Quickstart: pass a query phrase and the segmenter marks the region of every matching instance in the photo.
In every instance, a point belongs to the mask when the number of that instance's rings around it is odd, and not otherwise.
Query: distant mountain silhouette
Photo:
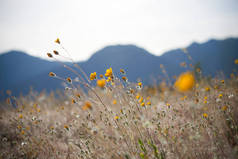
[[[186,48],[192,58],[192,62],[188,57],[181,49],[177,49],[166,52],[160,56],[155,56],[144,49],[133,45],[120,45],[108,46],[98,51],[90,57],[87,61],[77,63],[86,73],[88,75],[92,72],[96,72],[99,74],[104,74],[107,68],[112,67],[116,75],[120,76],[119,71],[121,67],[127,72],[127,76],[131,82],[136,82],[139,77],[145,84],[152,84],[153,79],[164,76],[160,68],[160,64],[163,64],[169,76],[177,75],[186,70],[188,68],[181,67],[180,63],[184,62],[188,64],[193,63],[193,65],[199,63],[204,75],[209,75],[213,76],[222,71],[225,76],[229,76],[233,69],[238,70],[238,66],[234,64],[234,60],[238,57],[238,38],[230,38],[223,40],[210,40],[204,43],[193,43]],[[51,71],[62,77],[75,77],[75,75],[70,71],[66,69],[58,62],[52,62],[31,56],[19,51],[10,51],[0,55],[0,90],[2,91],[1,96],[4,97],[4,93],[8,88],[17,95],[21,92],[26,93],[29,91],[30,86],[32,86],[34,90],[39,91],[46,89],[47,91],[54,90],[58,88],[63,88],[62,81],[48,77],[48,73]],[[67,63],[67,64],[72,66],[72,64]]]

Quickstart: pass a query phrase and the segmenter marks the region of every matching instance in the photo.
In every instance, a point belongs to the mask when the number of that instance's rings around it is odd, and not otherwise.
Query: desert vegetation
[[[158,159],[171,159],[175,158],[188,159],[234,158],[238,157],[238,88],[238,74],[234,71],[228,79],[221,75],[211,78],[204,77],[201,69],[197,68],[192,64],[181,63],[181,67],[187,67],[188,71],[174,78],[175,82],[169,78],[163,65],[157,69],[162,69],[165,79],[158,84],[147,86],[141,81],[131,81],[127,77],[127,73],[125,69],[115,70],[109,68],[105,70],[105,74],[98,74],[94,72],[87,76],[77,64],[74,68],[63,64],[65,68],[74,72],[77,78],[67,77],[61,77],[53,72],[48,73],[52,78],[56,78],[65,83],[65,90],[48,93],[31,91],[28,95],[16,97],[11,95],[11,90],[7,91],[9,96],[6,101],[1,102],[0,121],[1,128],[0,133],[0,159],[20,158],[43,159],[49,158],[76,159],[96,158],[101,159],[119,158],[132,159],[138,158],[147,159],[153,158]],[[62,54],[55,50],[48,54],[49,58],[56,58]],[[58,38],[55,43],[64,49]],[[190,59],[189,53],[184,48],[184,52]],[[120,72],[120,76],[116,77],[114,72]],[[68,58],[74,62],[69,54]],[[238,60],[232,61],[238,64]]]

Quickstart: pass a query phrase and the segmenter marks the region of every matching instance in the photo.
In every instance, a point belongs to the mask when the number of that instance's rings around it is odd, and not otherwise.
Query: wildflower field
[[[57,78],[68,84],[63,92],[57,91],[47,94],[45,91],[40,93],[32,91],[27,96],[13,97],[10,90],[7,92],[9,96],[6,101],[1,102],[0,121],[0,159],[24,158],[35,159],[95,159],[134,159],[138,158],[145,159],[172,159],[176,158],[187,159],[209,159],[238,158],[238,74],[235,72],[231,74],[230,78],[219,76],[212,78],[203,77],[201,69],[193,69],[192,64],[190,71],[182,73],[179,77],[174,77],[176,82],[162,82],[158,85],[148,86],[144,85],[142,81],[131,81],[127,77],[128,72],[122,69],[118,70],[111,68],[106,69],[104,74],[98,74],[95,71],[87,76],[77,64],[74,68],[65,65],[65,68],[72,71],[77,75],[76,79],[69,77],[60,77],[52,71],[48,74],[53,78]],[[53,54],[48,53],[49,58],[54,58],[61,55],[58,51],[53,51]],[[115,72],[120,72],[121,76],[116,78]],[[162,67],[166,80],[166,68]],[[60,45],[59,38],[55,42]],[[238,64],[238,61],[231,61]]]

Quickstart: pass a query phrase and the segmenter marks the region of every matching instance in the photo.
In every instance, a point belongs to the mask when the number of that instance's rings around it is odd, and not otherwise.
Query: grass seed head
[[[59,52],[55,50],[53,50],[53,52],[55,55],[59,55]]]
[[[57,75],[55,73],[51,72],[49,74],[50,77],[55,77]]]
[[[66,80],[68,83],[72,83],[72,79],[69,77],[67,77]]]
[[[49,58],[53,58],[53,55],[51,53],[47,53],[47,55]]]
[[[60,44],[60,39],[58,37],[54,42],[58,44]]]
[[[92,106],[90,102],[88,101],[87,100],[82,108],[84,110],[92,109]]]

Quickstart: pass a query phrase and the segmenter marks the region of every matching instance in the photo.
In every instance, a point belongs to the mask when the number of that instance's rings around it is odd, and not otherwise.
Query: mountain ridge
[[[120,77],[119,70],[121,68],[125,69],[129,80],[136,82],[139,77],[145,84],[152,84],[150,77],[154,77],[154,79],[158,79],[159,76],[164,76],[160,68],[160,64],[163,64],[169,76],[177,75],[188,69],[179,66],[181,62],[191,63],[186,54],[179,48],[168,51],[159,56],[157,56],[142,48],[132,44],[124,45],[118,44],[120,45],[113,45],[107,46],[95,52],[87,61],[77,62],[79,66],[83,68],[88,76],[92,72],[96,72],[99,74],[103,74],[107,68],[112,67],[116,75]],[[8,89],[12,90],[18,94],[22,91],[23,93],[27,93],[28,88],[32,85],[35,90],[40,91],[46,87],[47,91],[54,90],[58,88],[63,88],[61,81],[54,80],[47,75],[51,71],[62,77],[76,77],[73,73],[65,69],[59,62],[45,60],[40,58],[28,55],[26,53],[19,51],[12,51],[0,55],[0,79],[1,83],[0,90],[5,91]],[[217,40],[211,39],[204,43],[192,43],[186,48],[193,59],[193,64],[200,62],[200,64],[204,74],[214,76],[217,72],[222,71],[224,72],[225,76],[229,76],[233,69],[237,69],[237,65],[234,64],[234,59],[238,58],[238,38],[232,38],[234,37],[221,40]]]

